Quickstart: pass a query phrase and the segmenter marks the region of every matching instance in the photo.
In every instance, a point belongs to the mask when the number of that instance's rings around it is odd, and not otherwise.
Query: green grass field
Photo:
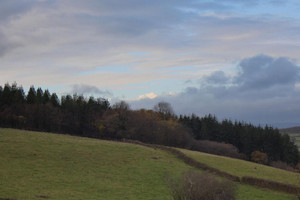
[[[174,177],[191,168],[170,154],[161,150],[157,150],[137,145],[114,142],[63,135],[51,134],[0,128],[0,199],[6,198],[20,200],[36,200],[40,199],[61,200],[81,199],[90,200],[118,200],[122,199],[135,200],[171,200],[172,198],[164,178],[166,174]],[[295,196],[277,192],[256,188],[246,185],[237,184],[237,200],[259,200],[263,199],[282,200],[296,200]]]
[[[178,149],[188,156],[198,161],[218,169],[240,177],[247,176],[255,177],[285,183],[296,185],[300,186],[300,174],[267,166],[247,161],[220,156],[193,151],[182,149]]]

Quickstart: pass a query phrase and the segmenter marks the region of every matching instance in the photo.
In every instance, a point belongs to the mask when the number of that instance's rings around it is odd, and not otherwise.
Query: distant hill
[[[292,127],[278,130],[282,133],[299,133],[300,135],[300,126],[296,126],[298,127]]]

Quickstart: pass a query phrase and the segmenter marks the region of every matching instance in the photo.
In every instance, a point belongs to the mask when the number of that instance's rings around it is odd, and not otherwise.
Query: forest
[[[152,144],[157,144],[183,148],[221,155],[255,161],[253,158],[254,152],[258,152],[268,158],[262,164],[269,164],[270,162],[279,161],[295,166],[299,161],[299,154],[297,146],[291,141],[288,135],[279,133],[279,130],[270,126],[255,126],[249,123],[238,121],[233,121],[226,119],[220,121],[213,115],[209,114],[205,116],[201,117],[194,115],[187,116],[185,115],[176,116],[174,113],[170,104],[166,102],[160,102],[151,110],[139,109],[141,110],[131,110],[129,105],[123,100],[111,106],[107,99],[103,98],[86,97],[76,94],[68,95],[64,95],[59,98],[57,94],[31,86],[26,95],[23,88],[15,83],[11,84],[7,83],[2,87],[0,85],[0,126],[5,127],[39,131],[51,132],[61,134],[69,134],[79,136],[115,140],[130,139]]]

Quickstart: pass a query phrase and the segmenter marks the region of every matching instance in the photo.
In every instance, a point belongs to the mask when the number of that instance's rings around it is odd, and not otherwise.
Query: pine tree
[[[42,89],[40,88],[38,88],[36,94],[36,103],[41,104],[43,103],[43,96],[44,94]]]
[[[43,101],[42,99],[43,104],[45,104],[49,102],[50,102],[50,100],[51,96],[49,91],[50,90],[46,89],[43,95],[43,99],[42,97]]]
[[[0,109],[3,103],[3,97],[2,99],[3,89],[1,85],[0,88]]]
[[[58,97],[56,94],[57,93],[52,93],[51,98],[50,96],[50,101],[51,103],[54,107],[58,107],[60,105]]]
[[[34,104],[37,102],[36,98],[37,100],[36,95],[36,91],[34,87],[35,86],[31,86],[29,90],[27,95],[26,102],[29,104]]]
[[[11,90],[11,96],[12,100],[11,98],[12,103],[17,104],[24,103],[25,101],[25,96],[24,91],[21,85],[21,87],[18,87],[16,83],[14,83],[13,85],[12,83]]]
[[[6,83],[3,90],[2,95],[2,105],[10,105],[12,101],[11,92],[11,86],[7,83]]]

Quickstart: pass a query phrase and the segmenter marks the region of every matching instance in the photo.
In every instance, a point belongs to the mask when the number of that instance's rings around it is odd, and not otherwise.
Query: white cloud
[[[143,95],[141,95],[137,98],[140,100],[141,99],[150,98],[148,99],[153,99],[157,97],[158,95],[153,92],[149,93]]]
[[[176,92],[168,92],[168,95],[173,96],[177,94]]]

